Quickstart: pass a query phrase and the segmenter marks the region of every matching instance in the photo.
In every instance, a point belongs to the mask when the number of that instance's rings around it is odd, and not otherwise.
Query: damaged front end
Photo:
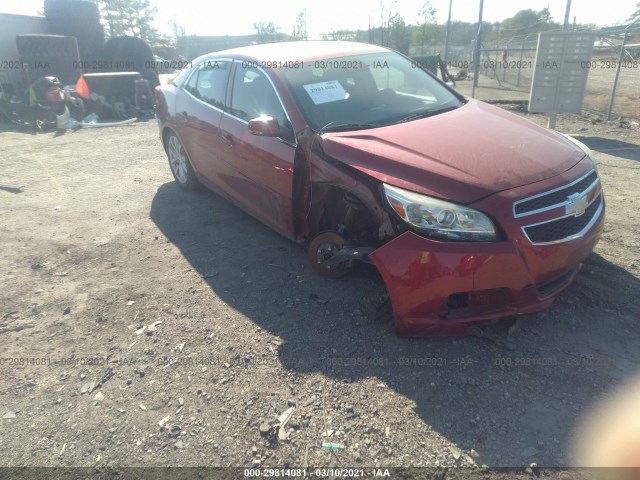
[[[469,327],[474,323],[533,313],[548,307],[553,300],[553,296],[541,297],[535,286],[528,286],[529,273],[516,247],[508,242],[480,244],[448,244],[423,238],[412,232],[406,232],[372,253],[370,258],[379,270],[386,284],[393,308],[396,333],[403,335],[462,335],[470,333]],[[554,290],[554,294],[569,285],[576,272],[576,267],[568,278]]]
[[[602,231],[602,217],[580,241],[538,248],[526,241],[519,228],[510,228],[507,235],[496,220],[480,212],[493,211],[504,217],[506,205],[511,206],[510,194],[497,194],[477,203],[478,210],[420,195],[402,195],[408,191],[389,185],[383,180],[337,160],[323,149],[320,140],[312,143],[308,169],[309,201],[306,206],[309,261],[315,271],[329,277],[340,277],[347,273],[354,261],[373,263],[384,280],[392,307],[396,333],[402,335],[467,335],[474,324],[486,323],[505,318],[532,314],[548,308],[557,295],[571,284],[585,259],[597,243]],[[427,198],[427,207],[418,210],[414,204]]]
[[[294,170],[294,222],[298,240],[308,244],[308,256],[311,267],[317,273],[332,278],[340,277],[349,272],[355,261],[370,263],[369,254],[397,235],[388,213],[380,202],[380,181],[329,156],[324,151],[319,137],[312,133],[308,136],[299,136],[300,143]]]

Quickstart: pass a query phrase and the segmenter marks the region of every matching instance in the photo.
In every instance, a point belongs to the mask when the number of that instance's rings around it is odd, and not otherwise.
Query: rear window
[[[186,67],[179,71],[177,75],[169,81],[169,83],[179,88],[181,87],[184,82],[185,82],[192,70],[191,64],[190,66]]]
[[[208,60],[201,63],[189,78],[184,88],[188,92],[195,97],[217,108],[224,109],[228,75],[230,68],[231,62],[224,60]]]

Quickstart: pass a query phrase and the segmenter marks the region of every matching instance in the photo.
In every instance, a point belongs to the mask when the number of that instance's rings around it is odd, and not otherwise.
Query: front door
[[[231,87],[230,108],[222,117],[220,125],[220,133],[225,147],[223,151],[229,165],[234,168],[235,173],[232,177],[225,179],[229,188],[242,207],[268,225],[290,238],[294,237],[293,220],[292,191],[293,170],[295,151],[295,138],[290,123],[274,87],[267,75],[262,69],[245,67],[241,62],[236,61]],[[279,137],[254,136],[248,129],[249,120],[263,115],[272,116],[278,120],[283,134]]]

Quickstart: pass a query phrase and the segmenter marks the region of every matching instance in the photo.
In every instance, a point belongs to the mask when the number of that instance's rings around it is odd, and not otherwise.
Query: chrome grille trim
[[[562,207],[570,203],[568,199],[563,202],[554,203],[554,204],[537,209],[520,213],[517,212],[517,206],[535,199],[543,197],[566,189],[570,189],[573,185],[576,185],[595,173],[595,170],[591,170],[586,174],[574,181],[570,183],[557,188],[516,201],[512,206],[514,218],[519,218],[551,210],[555,208]],[[596,179],[586,188],[581,193],[588,192],[595,188],[600,182],[600,180],[596,173]]]
[[[531,243],[532,245],[541,246],[557,244],[577,239],[586,234],[601,217],[604,207],[604,197],[601,190],[592,200],[589,204],[589,206],[598,200],[599,204],[598,207],[587,224],[578,232],[572,234],[562,238],[551,241],[541,242],[536,242],[532,241],[527,232],[527,228],[538,226],[555,222],[571,217],[575,217],[575,215],[571,214],[558,217],[539,223],[527,225],[521,227],[524,234]]]

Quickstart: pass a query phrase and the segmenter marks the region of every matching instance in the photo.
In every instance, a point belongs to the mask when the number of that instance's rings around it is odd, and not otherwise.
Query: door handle
[[[187,123],[189,120],[189,116],[187,112],[185,111],[181,112],[177,115],[177,122],[180,123]]]
[[[225,144],[229,146],[232,146],[234,143],[234,138],[231,134],[227,133],[223,133],[222,135],[222,139]]]

